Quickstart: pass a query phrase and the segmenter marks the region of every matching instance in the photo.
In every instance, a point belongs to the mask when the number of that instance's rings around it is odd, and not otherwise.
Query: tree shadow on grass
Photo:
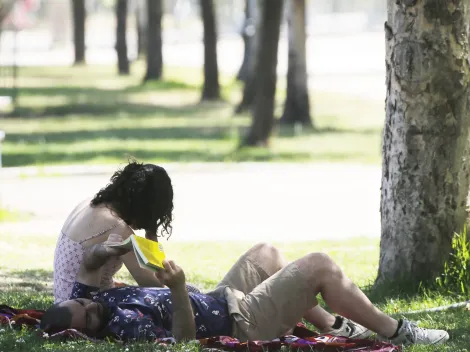
[[[29,133],[8,133],[8,141],[12,143],[30,144],[57,143],[69,144],[72,142],[88,142],[101,139],[120,139],[124,144],[126,140],[136,139],[143,142],[146,141],[183,139],[192,140],[196,139],[213,140],[224,140],[230,138],[230,131],[225,127],[197,126],[177,126],[173,127],[150,127],[128,128],[113,128],[96,130],[92,130],[56,131],[31,134]]]
[[[207,149],[203,150],[131,150],[123,148],[104,151],[82,152],[67,152],[66,150],[58,152],[53,152],[47,151],[40,153],[33,153],[9,152],[3,156],[4,165],[9,167],[30,165],[58,163],[77,163],[86,162],[95,159],[114,159],[123,160],[131,156],[139,160],[179,161],[180,162],[208,162],[237,161],[241,160],[248,161],[287,161],[298,160],[296,161],[308,160],[311,156],[307,153],[273,153],[239,154],[235,152],[223,153],[225,152],[213,152]]]
[[[155,117],[187,118],[195,115],[204,116],[204,113],[211,113],[220,108],[220,105],[200,104],[190,104],[174,106],[166,106],[153,104],[137,103],[128,102],[124,99],[120,100],[93,102],[88,101],[74,102],[59,105],[18,107],[13,114],[13,117],[38,118],[51,117],[62,117],[82,115],[105,119],[114,118],[118,115],[123,114],[127,114],[133,118],[146,117],[150,116]]]
[[[376,135],[380,133],[380,128],[352,128],[330,127],[331,126],[326,127],[311,129],[313,128],[305,128],[300,131],[296,131],[296,129],[292,126],[281,126],[283,125],[277,127],[277,136],[283,138],[289,138],[305,136],[323,135],[332,134],[350,134],[367,136],[370,135]]]
[[[0,304],[5,304],[17,308],[26,308],[43,309],[51,305],[53,301],[52,294],[53,271],[49,270],[38,269],[14,270],[0,268]]]
[[[183,91],[188,90],[198,90],[200,87],[182,82],[172,80],[149,82],[143,84],[133,85],[118,89],[101,89],[94,86],[74,86],[66,85],[68,82],[64,79],[64,85],[48,86],[20,86],[18,92],[21,97],[42,96],[49,96],[53,97],[62,96],[67,96],[71,97],[76,96],[86,96],[93,97],[110,98],[118,96],[124,96],[130,93],[149,92],[164,91],[179,90]],[[4,88],[0,87],[0,96],[11,91],[11,88]],[[50,79],[50,77],[34,77],[34,79],[42,78],[46,79]]]

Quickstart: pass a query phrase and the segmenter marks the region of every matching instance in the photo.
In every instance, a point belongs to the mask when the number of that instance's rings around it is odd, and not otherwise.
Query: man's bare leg
[[[325,254],[321,253],[312,253],[294,262],[297,266],[306,276],[309,284],[312,289],[313,294],[321,293],[324,300],[333,311],[362,325],[369,329],[387,337],[393,336],[397,330],[398,326],[398,321],[388,316],[375,307],[361,290],[347,277],[333,260]],[[315,311],[314,314],[320,314]]]
[[[306,312],[303,318],[314,326],[321,331],[323,331],[333,326],[336,320],[335,316],[334,316],[321,307],[322,306],[317,305]]]
[[[260,243],[251,248],[248,252],[251,260],[255,261],[259,266],[264,269],[269,277],[273,275],[287,265],[288,263],[278,249],[270,244]],[[332,327],[337,319],[334,316],[318,305],[311,309],[305,314],[304,319],[321,331]]]

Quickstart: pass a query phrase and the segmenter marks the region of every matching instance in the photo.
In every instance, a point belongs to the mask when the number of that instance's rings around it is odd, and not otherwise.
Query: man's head
[[[83,332],[89,335],[94,336],[98,334],[109,320],[109,316],[107,307],[101,303],[92,301],[92,300],[79,298],[81,299],[68,300],[54,305],[46,311],[41,320],[40,326],[44,331],[52,333],[68,329],[75,329]]]

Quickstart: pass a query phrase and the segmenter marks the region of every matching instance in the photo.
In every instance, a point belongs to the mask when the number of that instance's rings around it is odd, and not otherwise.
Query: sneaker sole
[[[435,345],[447,342],[449,339],[449,335],[447,335],[449,334],[445,335],[439,340],[431,344],[431,345]]]

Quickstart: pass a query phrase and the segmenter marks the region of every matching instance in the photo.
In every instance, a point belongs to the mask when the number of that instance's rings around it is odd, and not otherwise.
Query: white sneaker
[[[322,331],[322,333],[331,335],[336,336],[341,336],[350,338],[355,339],[366,339],[370,337],[373,333],[373,332],[362,326],[344,317],[338,316],[337,318],[341,319],[342,321],[341,327],[337,329],[329,328]]]
[[[402,345],[406,346],[415,344],[428,345],[432,345],[441,344],[445,342],[449,339],[449,335],[445,330],[426,329],[418,327],[416,324],[405,319],[403,319],[402,324],[398,332],[398,336],[392,339],[385,339],[396,345]]]

